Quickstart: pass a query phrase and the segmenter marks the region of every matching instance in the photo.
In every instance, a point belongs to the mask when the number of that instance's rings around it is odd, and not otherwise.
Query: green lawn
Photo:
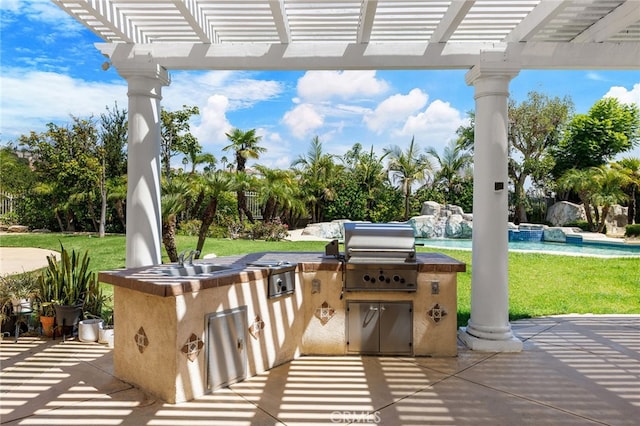
[[[610,314],[640,314],[640,258],[610,259],[518,253],[509,253],[510,315],[512,319],[558,314],[579,313]],[[67,249],[88,250],[91,258],[91,268],[96,271],[123,268],[125,264],[125,237],[121,235],[99,238],[87,235],[53,234],[18,234],[0,236],[0,246],[11,247],[33,247],[56,250],[63,244]],[[207,239],[203,252],[216,254],[220,256],[266,251],[305,251],[324,252],[325,242],[274,242],[216,239]],[[467,264],[467,272],[458,274],[458,320],[461,325],[466,324],[470,312],[471,264],[471,253],[467,251],[445,250],[418,247],[418,251],[435,251],[444,253]],[[195,247],[198,238],[179,236],[177,240],[178,251]],[[168,261],[163,252],[163,260]],[[105,285],[107,291],[112,287]]]

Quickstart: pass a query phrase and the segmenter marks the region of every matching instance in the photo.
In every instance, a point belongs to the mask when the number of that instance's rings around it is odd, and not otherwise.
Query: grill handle
[[[415,253],[415,249],[388,249],[368,248],[349,248],[348,250],[350,254],[359,252],[364,253],[369,253],[373,252],[378,253],[386,253],[384,252],[393,253],[406,253],[411,254]]]

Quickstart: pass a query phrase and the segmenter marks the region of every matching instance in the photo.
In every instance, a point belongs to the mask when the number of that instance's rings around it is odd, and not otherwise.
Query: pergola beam
[[[241,43],[216,45],[196,43],[157,43],[141,45],[109,43],[97,43],[96,47],[104,54],[108,56],[116,67],[136,57],[148,57],[167,69],[198,70],[323,70],[346,69],[356,70],[369,69],[468,69],[479,62],[480,54],[474,52],[500,51],[504,62],[518,63],[523,69],[598,69],[637,70],[640,53],[640,42],[620,44],[612,43],[559,43],[547,42],[509,43],[499,46],[489,43],[450,43],[437,44],[417,43],[401,45],[389,43],[330,43],[326,44],[310,43],[280,44]]]
[[[573,41],[577,43],[592,42],[600,43],[608,39],[634,23],[640,21],[640,5],[638,0],[628,0],[619,6],[601,19],[597,21],[590,27],[577,36]],[[638,55],[635,60],[638,61]]]
[[[506,38],[505,41],[510,42],[527,42],[545,26],[549,22],[553,19],[569,5],[573,2],[570,0],[548,0],[540,3],[518,24]]]
[[[370,0],[368,1],[363,1],[361,8],[360,18],[358,26],[357,39],[357,43],[369,43],[372,30],[378,2],[377,0]]]
[[[284,0],[276,0],[274,1],[270,1],[269,3],[273,17],[275,26],[281,43],[287,44],[291,42],[291,37],[289,24],[285,13],[285,9]]]
[[[476,0],[453,0],[445,14],[430,38],[430,43],[439,43],[448,41],[468,12],[473,6]]]

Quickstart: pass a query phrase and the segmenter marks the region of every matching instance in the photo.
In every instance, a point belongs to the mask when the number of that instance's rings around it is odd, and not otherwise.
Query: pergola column
[[[122,67],[118,66],[118,73],[128,81],[128,182],[126,212],[126,267],[130,268],[157,264],[161,264],[161,211],[160,194],[161,110],[161,87],[169,84],[168,72],[158,65],[146,64],[126,64]]]
[[[509,82],[517,75],[519,70],[502,63],[481,63],[470,70],[466,76],[466,83],[474,86],[476,107],[475,112],[473,212],[471,313],[467,327],[461,327],[458,335],[471,350],[503,352],[517,352],[522,350],[522,342],[513,335],[509,321],[508,286],[508,147],[507,139]]]

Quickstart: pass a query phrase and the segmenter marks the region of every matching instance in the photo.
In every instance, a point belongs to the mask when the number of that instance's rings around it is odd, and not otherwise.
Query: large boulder
[[[467,220],[460,214],[453,214],[446,220],[445,231],[445,236],[448,238],[457,238],[468,239],[472,237],[472,222]]]
[[[444,207],[440,204],[436,202],[432,201],[427,201],[423,203],[421,210],[421,216],[435,216],[437,217],[441,215],[442,207]]]
[[[605,220],[606,230],[607,228],[607,234],[620,235],[624,235],[626,228],[628,224],[628,207],[624,207],[619,205],[613,205],[610,209]]]
[[[410,218],[408,222],[414,229],[414,234],[416,238],[443,238],[445,233],[444,228],[444,224],[439,217],[432,215],[421,215]]]
[[[586,221],[586,216],[584,206],[568,202],[569,201],[560,201],[549,207],[547,211],[546,220],[554,226],[562,226],[568,223],[574,223],[578,221]]]

